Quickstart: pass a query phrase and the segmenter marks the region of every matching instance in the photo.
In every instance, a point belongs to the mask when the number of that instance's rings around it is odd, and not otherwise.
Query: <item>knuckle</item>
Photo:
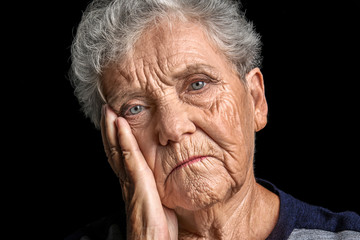
[[[130,160],[130,159],[132,156],[132,152],[130,151],[125,150],[123,151],[122,152],[122,156],[124,159],[125,160]]]
[[[115,147],[110,147],[110,151],[109,149],[108,153],[109,151],[108,156],[109,157],[113,159],[120,159],[121,157],[121,150],[119,148]]]

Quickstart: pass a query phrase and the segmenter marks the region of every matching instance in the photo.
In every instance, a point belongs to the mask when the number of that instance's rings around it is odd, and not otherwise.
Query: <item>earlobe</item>
[[[254,117],[254,127],[256,132],[259,131],[265,127],[267,123],[267,119],[268,107],[267,102],[265,96],[265,90],[264,85],[263,76],[259,68],[255,68],[249,72],[246,77],[246,78],[251,96],[253,101]]]

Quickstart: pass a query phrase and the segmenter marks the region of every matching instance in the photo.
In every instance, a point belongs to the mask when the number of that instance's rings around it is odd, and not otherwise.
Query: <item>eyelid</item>
[[[134,115],[127,115],[127,112],[130,111],[131,108],[139,105],[143,107],[144,109],[148,109],[151,104],[152,103],[148,101],[150,100],[143,97],[140,97],[138,98],[131,99],[126,102],[122,105],[121,106],[118,112],[119,113],[118,115],[122,117],[129,116],[136,116]]]
[[[128,116],[127,114],[130,110],[132,108],[139,105],[144,106],[140,104],[125,104],[120,108],[119,115],[122,117]]]
[[[199,74],[193,74],[187,78],[187,82],[186,80],[184,86],[185,93],[198,94],[202,93],[204,91],[210,87],[209,84],[216,84],[220,82],[220,80],[213,78],[205,74],[197,73]],[[205,84],[203,88],[197,90],[193,90],[189,89],[193,83],[197,83],[195,82],[204,82]]]
[[[220,81],[215,78],[211,77],[208,75],[203,73],[199,73],[197,74],[193,74],[187,77],[188,81],[192,82],[191,83],[199,81],[203,81],[207,83],[216,83]]]

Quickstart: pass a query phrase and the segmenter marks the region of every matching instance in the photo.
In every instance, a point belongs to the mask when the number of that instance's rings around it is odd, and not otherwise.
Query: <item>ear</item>
[[[263,80],[263,76],[259,68],[255,68],[249,72],[246,76],[248,87],[249,90],[253,101],[254,112],[255,132],[259,131],[265,127],[267,123],[268,106],[266,101],[265,94],[264,84]]]

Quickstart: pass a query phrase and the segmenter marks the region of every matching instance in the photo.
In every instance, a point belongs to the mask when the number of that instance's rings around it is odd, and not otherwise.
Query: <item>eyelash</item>
[[[146,107],[140,104],[132,104],[130,105],[126,105],[121,108],[119,116],[123,117],[135,116],[141,113],[145,108]],[[142,107],[142,111],[136,114],[131,114],[130,111],[132,108],[136,107],[138,106]]]
[[[195,78],[190,79],[190,83],[188,85],[187,83],[186,92],[192,92],[192,94],[199,94],[201,93],[209,87],[208,85],[214,83],[212,84],[216,84],[218,81],[206,75],[202,74],[198,74],[198,77],[193,77]],[[204,84],[202,88],[198,89],[188,89],[195,83],[200,83],[198,82],[203,82]]]

